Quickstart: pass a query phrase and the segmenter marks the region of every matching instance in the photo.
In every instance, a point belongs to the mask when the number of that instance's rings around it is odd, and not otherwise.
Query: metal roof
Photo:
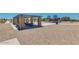
[[[38,15],[33,15],[23,14],[19,14],[16,16],[28,16],[39,17],[43,17]]]

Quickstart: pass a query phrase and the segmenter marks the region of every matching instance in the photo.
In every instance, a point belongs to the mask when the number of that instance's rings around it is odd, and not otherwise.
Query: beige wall
[[[21,27],[19,28],[22,28],[24,27],[24,23],[25,21],[23,16],[18,16],[19,22],[19,24],[17,24]]]
[[[15,16],[13,19],[13,24],[16,25],[17,25],[17,18]]]

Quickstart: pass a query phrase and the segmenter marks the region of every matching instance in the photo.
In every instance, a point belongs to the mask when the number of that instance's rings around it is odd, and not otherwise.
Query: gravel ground
[[[21,32],[17,33],[17,37],[21,44],[33,44],[38,45],[41,44],[39,45],[46,44],[44,45],[53,44],[79,44],[79,27],[78,29],[79,25],[55,25],[53,26],[49,26],[42,28],[33,29],[20,31]]]
[[[14,38],[16,38],[16,31],[14,30],[13,29],[10,24],[0,24],[0,42],[3,41],[8,40]]]
[[[14,38],[17,38],[21,45],[50,45],[55,44],[53,45],[61,44],[59,45],[64,45],[68,44],[66,45],[71,44],[69,45],[75,44],[79,44],[79,24],[73,25],[52,25],[44,27],[33,29],[26,30],[18,31],[13,30],[13,29],[10,24],[0,24],[0,42]]]

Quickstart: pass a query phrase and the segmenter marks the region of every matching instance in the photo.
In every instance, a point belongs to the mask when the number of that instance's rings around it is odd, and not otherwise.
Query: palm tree
[[[47,17],[48,21],[51,21],[51,16],[49,14]]]
[[[57,25],[59,20],[59,19],[57,15],[53,15],[54,20]]]
[[[49,15],[48,14],[47,19],[50,19],[52,17]]]
[[[57,15],[53,15],[53,18],[58,18],[58,16]]]

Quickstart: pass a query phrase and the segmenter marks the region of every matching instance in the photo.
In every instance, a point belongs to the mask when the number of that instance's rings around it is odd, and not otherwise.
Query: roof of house
[[[21,16],[26,16],[24,17],[28,16],[37,17],[43,17],[38,15],[33,15],[23,14],[19,14],[16,16],[14,17]]]

